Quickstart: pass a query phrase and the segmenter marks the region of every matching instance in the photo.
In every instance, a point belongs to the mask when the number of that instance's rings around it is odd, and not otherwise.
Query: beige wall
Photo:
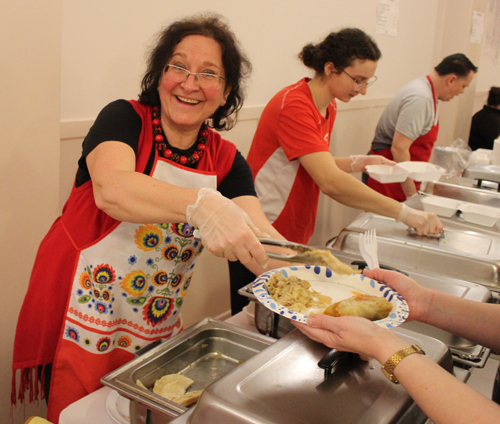
[[[489,86],[496,85],[499,66],[493,40],[479,46],[468,43],[472,10],[487,11],[487,25],[493,25],[496,16],[488,0],[401,0],[397,38],[374,33],[377,0],[310,0],[305,8],[303,0],[287,0],[285,10],[281,1],[187,0],[180,2],[121,0],[47,0],[43,2],[21,1],[3,2],[0,8],[2,89],[0,161],[2,205],[0,211],[2,282],[6,300],[0,309],[1,318],[0,335],[0,422],[9,422],[10,368],[15,327],[37,246],[58,213],[71,186],[82,139],[100,109],[107,103],[118,98],[133,98],[137,96],[145,51],[159,28],[173,19],[196,11],[215,10],[225,15],[245,48],[254,66],[246,103],[238,126],[226,135],[246,154],[262,108],[276,91],[309,73],[295,57],[305,42],[321,40],[328,31],[345,26],[358,26],[374,36],[384,54],[377,71],[379,79],[365,97],[339,106],[339,114],[332,138],[332,153],[342,155],[366,152],[378,118],[388,100],[407,81],[427,73],[444,55],[457,51],[467,52],[482,69],[469,93],[441,108],[441,127],[439,143],[448,145],[457,135],[466,136],[471,113],[481,107]],[[185,306],[188,325],[205,316],[224,316],[229,308],[227,267],[224,260],[214,258],[207,252],[203,256]],[[312,243],[322,244],[351,221],[357,212],[322,197],[318,223]],[[14,424],[23,423],[33,410],[28,410],[24,417],[20,410],[15,413]],[[33,411],[43,415],[45,409],[41,406]]]
[[[59,212],[60,89],[61,31],[61,0],[38,2],[20,0],[15,2],[1,2],[0,7],[0,76],[0,90],[2,97],[0,104],[0,194],[0,261],[2,272],[1,283],[2,303],[0,311],[0,422],[9,424],[11,364],[15,326],[20,307],[26,288],[38,244]],[[14,412],[14,423],[20,423],[33,414],[44,414],[45,409],[42,405],[27,408],[24,414],[19,408]]]

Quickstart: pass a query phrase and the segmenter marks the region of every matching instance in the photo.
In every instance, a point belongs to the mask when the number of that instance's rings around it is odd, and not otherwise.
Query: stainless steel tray
[[[483,182],[480,188],[474,179],[461,177],[442,176],[440,180],[428,183],[422,193],[446,197],[466,202],[473,203],[500,208],[500,194],[498,191],[498,183]]]
[[[379,262],[398,268],[405,267],[416,270],[420,269],[430,272],[439,274],[482,285],[495,292],[500,292],[500,237],[498,233],[481,228],[476,225],[464,223],[443,219],[445,238],[434,238],[408,234],[406,226],[389,218],[369,213],[362,213],[336,237],[333,249],[349,253],[359,254],[358,240],[360,234],[372,228],[376,228],[378,244]]]
[[[195,381],[188,391],[205,389],[209,385],[272,344],[275,340],[211,318],[206,318],[197,324],[169,340],[168,340],[102,378],[102,383],[116,390],[122,395],[130,399],[130,410],[131,424],[140,423],[166,423],[187,411],[186,407],[177,404],[150,391],[156,380],[167,374],[180,373]],[[138,379],[149,389],[145,389],[136,384]]]
[[[325,375],[324,371],[317,366],[318,361],[329,351],[327,347],[311,340],[295,329],[290,333],[206,389],[195,408],[176,419],[172,423],[207,424],[229,423],[234,424],[280,424],[329,423],[333,422],[381,424],[396,423],[423,423],[426,418],[421,411],[413,409],[416,405],[402,386],[392,384],[380,371],[380,365],[374,359],[364,363],[355,355],[344,361],[339,362],[332,374]],[[408,342],[417,344],[425,350],[427,355],[451,373],[452,362],[448,347],[438,340],[403,329],[395,329],[397,333]]]

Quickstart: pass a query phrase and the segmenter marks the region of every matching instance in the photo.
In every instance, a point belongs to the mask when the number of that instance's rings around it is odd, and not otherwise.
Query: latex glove
[[[402,222],[410,227],[414,228],[419,235],[436,234],[440,233],[443,229],[443,225],[436,214],[418,210],[408,207],[406,204],[402,203],[402,208],[397,219],[398,222]]]
[[[397,163],[384,157],[380,155],[351,155],[350,158],[352,159],[351,166],[351,172],[366,172],[366,165],[377,165],[381,164],[394,165]]]
[[[256,237],[270,237],[255,226],[246,212],[229,199],[224,197],[216,190],[209,188],[201,188],[198,193],[198,197],[195,203],[187,207],[186,214],[187,221],[190,225],[198,227],[203,244],[216,256],[225,257],[231,261],[239,260],[244,264],[248,263],[254,258],[264,268],[267,264],[269,259],[265,250]]]

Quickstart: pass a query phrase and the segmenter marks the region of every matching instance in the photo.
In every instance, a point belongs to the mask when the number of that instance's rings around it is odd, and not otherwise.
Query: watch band
[[[392,355],[382,367],[381,370],[384,375],[391,381],[396,384],[400,384],[398,380],[394,374],[394,370],[398,363],[407,356],[414,353],[425,354],[425,353],[419,346],[415,344],[407,348],[401,350]]]

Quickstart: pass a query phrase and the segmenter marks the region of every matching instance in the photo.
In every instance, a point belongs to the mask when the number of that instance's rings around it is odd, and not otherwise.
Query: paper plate
[[[298,322],[306,323],[310,312],[318,313],[322,310],[311,310],[304,314],[295,312],[281,305],[270,297],[266,284],[272,275],[281,271],[285,277],[295,276],[311,283],[311,289],[331,297],[333,303],[349,298],[359,293],[383,297],[393,304],[393,308],[388,317],[374,322],[379,325],[388,328],[392,328],[400,325],[408,318],[409,310],[407,303],[398,293],[382,283],[360,274],[342,275],[337,274],[327,267],[319,266],[303,265],[278,268],[260,275],[253,283],[253,293],[264,306],[278,314]]]

